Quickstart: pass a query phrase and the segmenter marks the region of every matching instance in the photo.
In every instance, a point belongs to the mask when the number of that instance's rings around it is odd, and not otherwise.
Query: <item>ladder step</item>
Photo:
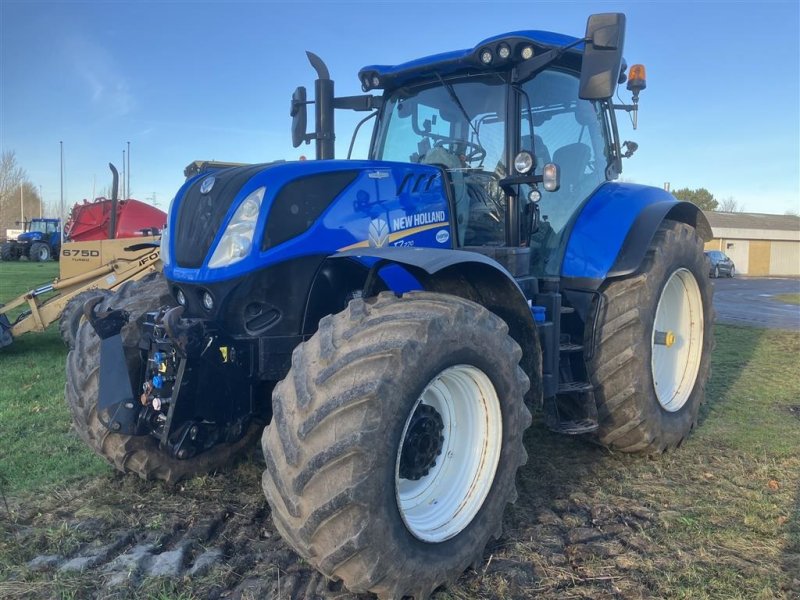
[[[593,390],[592,384],[588,382],[578,382],[575,381],[571,382],[559,382],[557,393],[563,393],[586,392]]]
[[[596,431],[599,426],[596,420],[588,419],[582,419],[575,421],[560,421],[555,426],[551,426],[550,429],[558,433],[569,435],[577,435],[589,433]]]
[[[577,352],[583,350],[583,345],[569,342],[562,342],[559,348],[560,352]]]
[[[574,313],[575,309],[572,307],[565,306],[561,306],[560,309],[561,314],[567,314]]]

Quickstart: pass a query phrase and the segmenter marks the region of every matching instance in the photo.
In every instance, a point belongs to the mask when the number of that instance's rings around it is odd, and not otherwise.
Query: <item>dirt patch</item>
[[[10,513],[0,518],[0,598],[43,598],[62,597],[131,599],[145,597],[185,599],[313,598],[364,599],[325,579],[295,554],[276,532],[259,485],[262,464],[256,457],[229,473],[197,478],[175,488],[110,474],[74,487],[53,490],[43,497],[9,499]],[[710,494],[739,483],[710,474],[708,466],[686,470],[686,463],[614,456],[591,444],[550,435],[538,424],[530,431],[528,446],[532,458],[518,478],[520,498],[506,513],[504,535],[487,547],[481,567],[466,572],[456,584],[433,595],[436,600],[478,598],[647,598],[698,591],[690,573],[736,574],[745,589],[751,579],[772,588],[767,597],[792,597],[794,583],[780,574],[780,566],[768,556],[758,557],[747,547],[726,547],[718,540],[713,550],[697,531],[683,541],[679,534],[697,518],[683,507],[700,485]],[[686,488],[686,496],[668,496],[669,488],[680,485]],[[671,480],[670,469],[684,473],[686,480]],[[727,597],[712,591],[697,597]],[[675,455],[693,461],[691,452]]]
[[[790,415],[796,417],[794,418],[800,419],[800,405],[793,405],[787,407],[787,410]]]

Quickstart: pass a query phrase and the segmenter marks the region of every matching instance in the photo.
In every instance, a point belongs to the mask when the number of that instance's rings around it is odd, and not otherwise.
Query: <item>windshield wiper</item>
[[[451,84],[444,81],[439,73],[438,72],[434,73],[439,81],[446,90],[451,98],[463,115],[471,128],[475,134],[477,143],[482,148],[479,135],[478,131],[457,95]]]

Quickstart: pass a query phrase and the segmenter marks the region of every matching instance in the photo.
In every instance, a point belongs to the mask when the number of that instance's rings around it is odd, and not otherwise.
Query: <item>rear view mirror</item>
[[[583,56],[579,96],[583,99],[594,100],[606,99],[613,96],[620,73],[625,32],[625,15],[621,13],[605,13],[592,15],[588,19],[585,39],[586,43]]]
[[[302,142],[307,141],[306,133],[307,125],[307,99],[305,87],[300,86],[296,88],[292,96],[290,114],[292,118],[292,143],[295,148],[299,147]]]

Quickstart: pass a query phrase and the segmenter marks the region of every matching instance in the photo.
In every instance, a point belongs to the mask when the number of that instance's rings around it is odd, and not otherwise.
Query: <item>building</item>
[[[705,250],[721,250],[734,261],[737,273],[755,276],[800,276],[800,217],[793,215],[778,215],[755,213],[706,212],[714,238],[705,244]]]

